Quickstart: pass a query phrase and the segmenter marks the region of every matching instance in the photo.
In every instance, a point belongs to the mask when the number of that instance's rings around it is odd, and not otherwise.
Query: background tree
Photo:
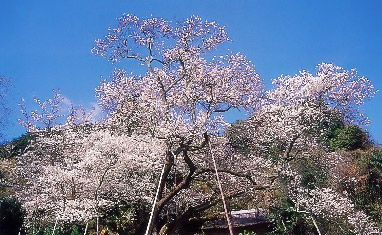
[[[284,191],[291,203],[295,213],[307,213],[308,217],[312,219],[317,231],[320,232],[314,217],[321,218],[328,216],[327,221],[343,220],[344,215],[351,230],[358,234],[365,234],[378,231],[377,227],[364,212],[356,210],[354,204],[346,195],[342,195],[327,187],[326,176],[336,166],[345,160],[340,154],[330,155],[333,159],[328,159],[322,148],[322,136],[333,129],[332,123],[340,121],[342,127],[337,129],[330,143],[336,144],[340,148],[351,149],[360,148],[365,135],[357,125],[345,125],[341,123],[356,123],[360,124],[367,123],[367,118],[360,112],[359,107],[366,99],[373,97],[375,90],[368,79],[358,75],[355,70],[347,71],[340,67],[330,64],[319,64],[317,68],[317,73],[313,74],[303,71],[294,76],[281,76],[273,81],[275,88],[266,92],[261,109],[245,123],[247,131],[241,134],[246,137],[251,136],[251,150],[272,158],[278,166],[280,184],[285,186]],[[336,203],[337,208],[329,203]]]

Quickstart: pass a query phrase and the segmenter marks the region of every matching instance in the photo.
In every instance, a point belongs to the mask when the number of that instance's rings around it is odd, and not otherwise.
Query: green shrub
[[[30,134],[25,134],[20,137],[16,138],[9,142],[1,144],[0,147],[0,158],[12,158],[20,154],[24,153],[30,141],[35,137]]]
[[[72,228],[70,235],[80,235],[84,233],[82,232],[81,232],[78,226],[74,225]]]
[[[351,197],[357,209],[361,209],[379,223],[382,223],[382,149],[370,149],[359,156],[357,164],[361,170],[360,177],[361,183],[358,188],[355,188],[355,190],[350,192]]]
[[[363,131],[359,126],[355,125],[351,124],[353,125],[347,125],[343,127],[345,128],[338,129],[334,131],[334,135],[335,137],[330,141],[330,145],[331,149],[336,150],[340,149],[351,150],[362,148],[365,146],[363,144],[365,139],[365,135]]]
[[[275,227],[273,231],[267,234],[310,234],[314,230],[312,226],[309,221],[305,218],[305,215],[296,211],[295,204],[288,198],[284,198],[283,203],[275,207],[271,208],[269,217],[273,222]]]
[[[338,121],[333,124],[327,128],[323,135],[322,134],[321,142],[328,146],[330,150],[334,151],[337,150],[350,150],[361,149],[365,148],[368,141],[367,134],[358,126],[353,124],[345,125]]]

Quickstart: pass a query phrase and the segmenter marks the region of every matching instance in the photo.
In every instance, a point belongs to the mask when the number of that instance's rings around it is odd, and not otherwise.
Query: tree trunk
[[[152,233],[157,234],[157,229],[156,224],[159,217],[160,212],[163,206],[164,205],[160,206],[161,205],[157,199],[160,200],[162,197],[163,192],[167,178],[173,164],[173,157],[171,152],[167,152],[166,155],[166,160],[163,171],[163,175],[160,179],[159,184],[158,182],[157,198],[154,199],[154,205],[152,211],[151,216],[145,235],[151,235]]]

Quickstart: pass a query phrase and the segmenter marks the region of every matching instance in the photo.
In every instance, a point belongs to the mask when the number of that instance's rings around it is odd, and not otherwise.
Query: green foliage
[[[10,232],[11,235],[14,231],[16,235],[23,223],[23,219],[24,213],[21,207],[21,204],[14,198],[1,198],[0,201],[0,234],[4,234],[4,231]]]
[[[42,233],[42,235],[48,235],[53,233],[53,231],[54,225],[50,225],[46,227],[45,228]],[[61,231],[58,229],[57,228],[54,232],[54,235],[61,235]]]
[[[352,164],[357,170],[357,176],[358,184],[354,188],[346,187],[342,188],[348,193],[349,197],[354,203],[357,209],[363,210],[377,222],[382,224],[382,149],[378,148],[372,148],[365,151],[359,151],[351,153],[354,160]]]
[[[368,172],[365,187],[361,191],[357,193],[355,203],[356,205],[364,210],[377,221],[382,222],[382,178],[382,149],[376,149],[371,151],[371,155],[367,167]]]
[[[321,123],[320,128],[322,131],[321,139],[320,140],[327,145],[329,145],[329,141],[334,138],[335,138],[335,134],[334,133],[337,129],[341,129],[344,128],[345,125],[341,119],[342,118],[335,118],[329,122],[325,122]]]
[[[140,204],[135,205],[123,203],[113,208],[106,213],[104,217],[100,218],[100,223],[99,225],[100,231],[105,231],[109,232],[104,234],[141,234],[142,223],[145,227],[147,224],[146,218],[148,217],[147,209]],[[84,233],[85,223],[75,224],[58,224],[55,230],[54,235],[80,235]],[[51,235],[53,231],[54,224],[50,222],[48,223],[41,221],[37,219],[33,224],[26,232],[26,234],[31,235]],[[90,220],[88,226],[88,234],[95,234],[96,225],[95,220]],[[39,217],[37,214],[35,217]]]
[[[84,232],[84,230],[79,227],[80,226],[73,224],[75,225],[68,225],[57,227],[56,228],[54,231],[54,235],[82,235]],[[54,226],[54,224],[50,223],[42,227],[33,227],[29,228],[26,232],[27,235],[52,235]]]
[[[78,226],[74,225],[72,228],[70,235],[81,235],[82,233],[79,228]]]
[[[339,149],[352,150],[360,148],[363,148],[364,139],[365,135],[363,131],[359,126],[355,125],[346,125],[344,128],[335,130],[334,132],[335,138],[331,139],[330,145],[331,149],[335,150]]]
[[[108,228],[112,231],[117,232],[120,234],[139,234],[141,228],[147,225],[146,217],[147,219],[149,215],[149,208],[146,207],[144,203],[138,202],[133,204],[127,203],[122,203],[107,211],[104,218],[102,218],[102,224]]]
[[[326,171],[325,166],[322,166],[316,158],[312,157],[313,158],[303,158],[297,159],[295,164],[298,165],[295,167],[299,170],[298,171],[302,177],[302,186],[312,189],[316,187],[321,187],[326,185],[328,180]]]
[[[369,166],[369,172],[370,172],[368,180],[368,186],[373,193],[374,198],[377,199],[381,200],[382,198],[382,150],[380,149],[375,151],[374,152],[373,157],[371,158]]]
[[[13,140],[0,146],[0,158],[12,158],[20,154],[24,153],[30,141],[34,138],[33,136],[29,134],[25,134],[20,137]]]
[[[271,208],[270,214],[269,216],[271,220],[273,220],[275,227],[273,231],[269,234],[310,234],[309,232],[314,230],[312,226],[305,217],[305,214],[296,211],[294,203],[286,197],[283,198],[282,204],[276,207]]]
[[[358,126],[353,124],[345,125],[341,120],[337,119],[332,121],[332,123],[323,125],[323,129],[326,130],[323,134],[321,138],[321,142],[328,146],[330,150],[334,151],[337,150],[352,150],[365,148],[368,141],[367,134]]]

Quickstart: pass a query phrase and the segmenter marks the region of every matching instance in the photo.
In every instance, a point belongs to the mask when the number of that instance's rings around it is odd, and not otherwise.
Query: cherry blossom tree
[[[259,173],[265,165],[260,158],[255,164],[249,156],[245,159],[232,153],[223,134],[229,123],[224,120],[223,114],[234,108],[242,108],[250,112],[255,109],[263,90],[262,82],[249,61],[241,53],[229,53],[223,56],[216,56],[218,46],[229,40],[225,29],[215,22],[205,21],[194,15],[183,22],[174,24],[160,18],[141,19],[132,15],[125,15],[120,18],[118,27],[113,29],[102,39],[98,39],[92,52],[116,62],[124,59],[133,60],[145,66],[146,72],[142,74],[131,74],[121,69],[114,70],[111,81],[104,82],[96,89],[100,105],[108,115],[103,124],[93,126],[87,131],[80,125],[50,125],[51,116],[36,113],[34,119],[39,120],[47,116],[49,129],[30,128],[38,136],[29,153],[22,157],[29,168],[28,174],[32,182],[22,196],[30,213],[40,207],[50,215],[51,221],[88,220],[99,216],[101,207],[106,208],[119,200],[132,201],[138,197],[153,200],[154,189],[158,187],[158,196],[155,201],[150,231],[165,234],[176,229],[189,218],[210,208],[220,202],[219,191],[214,183],[215,175],[211,155],[215,157],[228,199],[268,188],[267,177]],[[163,217],[164,209],[170,210],[173,204],[178,212],[173,220]],[[239,161],[251,163],[249,168],[243,169]],[[159,184],[156,180],[162,168],[163,172]],[[45,114],[45,107],[42,102],[42,109]]]
[[[320,139],[325,129],[329,127],[331,122],[339,119],[346,123],[368,124],[367,118],[360,110],[360,105],[366,100],[374,96],[376,91],[371,83],[367,78],[358,75],[355,69],[348,71],[335,65],[322,63],[318,65],[316,74],[303,71],[294,76],[282,76],[273,80],[274,88],[266,92],[260,109],[244,123],[240,124],[245,130],[241,134],[249,139],[251,150],[264,155],[276,154],[276,163],[280,178],[287,179],[287,193],[296,206],[296,210],[301,213],[307,213],[312,219],[319,233],[314,217],[319,217],[328,219],[335,218],[341,218],[347,220],[356,234],[368,234],[372,231],[379,231],[376,226],[364,212],[356,210],[350,199],[331,188],[322,188],[318,187],[310,188],[302,185],[302,177],[298,173],[293,161],[303,158],[312,158],[320,154]],[[341,155],[324,155],[321,162],[328,167],[330,171],[344,160]],[[354,224],[355,218],[363,218],[361,224]]]
[[[46,131],[34,132],[35,139],[29,146],[29,150],[19,159],[20,171],[18,175],[27,180],[27,184],[18,193],[27,212],[27,221],[33,223],[36,216],[44,218],[49,222],[71,223],[76,222],[85,223],[94,218],[98,218],[103,211],[119,203],[127,198],[132,201],[137,200],[149,200],[153,185],[152,175],[140,173],[140,170],[158,169],[158,165],[154,159],[160,156],[160,143],[155,139],[145,136],[119,136],[113,135],[107,130],[101,127],[81,125],[74,128],[70,126],[57,126],[47,132]],[[135,175],[140,184],[131,184],[138,182],[129,180],[129,175]],[[44,215],[36,215],[36,211],[44,211]]]
[[[215,56],[215,50],[221,44],[229,40],[225,29],[215,22],[205,21],[196,16],[192,16],[183,22],[173,24],[161,18],[141,19],[132,15],[125,15],[120,18],[118,27],[111,29],[105,37],[97,40],[92,52],[115,62],[124,59],[134,60],[147,67],[147,72],[139,75],[129,74],[123,70],[115,70],[112,81],[101,84],[97,91],[101,106],[110,113],[108,123],[126,134],[137,133],[161,139],[165,142],[164,171],[162,179],[159,183],[158,201],[154,204],[153,221],[157,221],[164,207],[178,196],[184,194],[198,175],[207,175],[213,173],[211,166],[211,159],[207,151],[210,144],[220,146],[218,153],[224,159],[226,155],[223,137],[219,136],[229,124],[223,118],[222,114],[233,108],[244,108],[250,111],[256,108],[258,98],[262,93],[262,83],[250,62],[240,53],[233,53],[223,56]],[[193,205],[182,214],[191,216],[205,201],[200,197],[199,204]],[[240,174],[228,169],[220,169],[229,175],[247,178],[245,174]],[[181,180],[168,184],[170,175],[181,173]],[[160,233],[165,233],[171,226],[168,220]],[[179,161],[180,168],[175,169],[175,161]],[[154,233],[158,229],[154,227]]]

